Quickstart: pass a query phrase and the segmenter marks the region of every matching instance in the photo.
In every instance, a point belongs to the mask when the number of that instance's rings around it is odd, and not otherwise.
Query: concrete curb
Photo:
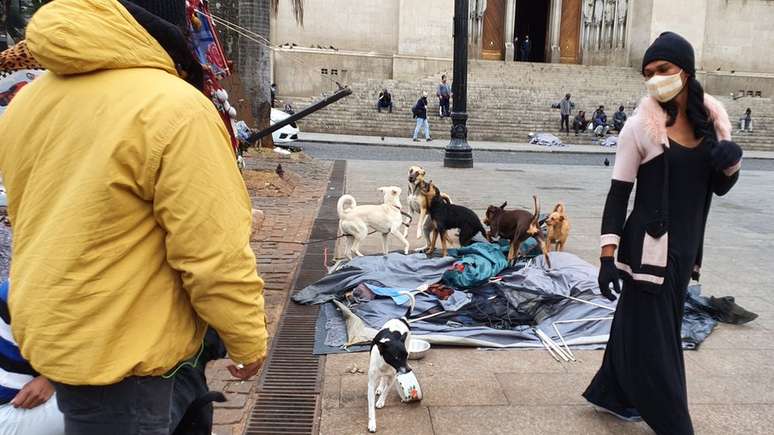
[[[372,140],[363,140],[364,136],[328,135],[331,137],[318,137],[323,135],[314,134],[311,138],[302,133],[298,142],[305,143],[348,145],[429,150],[445,150],[446,139],[438,139],[428,144],[423,141],[419,142],[403,143],[397,142],[405,139],[385,137],[383,142],[380,137],[376,137]],[[587,145],[569,145],[565,147],[543,147],[527,144],[504,144],[494,147],[484,142],[471,141],[471,145],[474,151],[513,153],[554,153],[584,155],[615,155],[616,147],[598,147]],[[774,160],[774,152],[760,151],[747,151],[744,159],[767,160]]]

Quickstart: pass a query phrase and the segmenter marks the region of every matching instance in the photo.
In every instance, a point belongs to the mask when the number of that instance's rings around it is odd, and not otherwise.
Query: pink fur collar
[[[642,117],[642,125],[652,141],[669,146],[669,142],[667,134],[666,125],[667,115],[656,100],[649,96],[642,98],[634,114]],[[726,111],[721,102],[709,95],[705,93],[705,106],[708,110],[710,118],[714,123],[715,129],[719,140],[730,140],[731,136],[732,127]]]

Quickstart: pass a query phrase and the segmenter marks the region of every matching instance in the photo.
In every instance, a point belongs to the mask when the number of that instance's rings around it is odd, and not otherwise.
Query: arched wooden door
[[[505,22],[505,0],[487,0],[487,8],[484,15],[482,46],[482,58],[488,60],[504,60],[505,50],[504,32]]]

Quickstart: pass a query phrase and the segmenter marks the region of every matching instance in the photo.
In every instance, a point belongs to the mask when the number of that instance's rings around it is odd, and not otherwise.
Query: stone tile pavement
[[[264,221],[259,231],[253,236],[251,245],[256,254],[258,272],[265,282],[264,295],[270,336],[276,331],[277,323],[285,305],[303,250],[303,245],[272,242],[262,242],[262,240],[293,241],[307,241],[330,175],[332,162],[315,160],[296,155],[292,159],[261,155],[247,159],[247,170],[274,170],[280,162],[286,173],[285,177],[294,188],[289,192],[279,194],[269,191],[251,192],[253,207],[264,211]],[[218,361],[211,364],[206,371],[210,390],[225,392],[228,402],[216,404],[213,432],[218,435],[241,435],[254,400],[255,380],[243,382],[234,379],[225,368],[225,361]]]
[[[774,276],[770,258],[774,247],[774,197],[767,193],[774,189],[774,172],[743,171],[739,184],[728,196],[714,199],[705,244],[705,260],[702,282],[706,294],[735,296],[740,304],[761,316],[747,326],[719,325],[699,350],[685,352],[691,413],[697,434],[770,434],[774,423],[774,374],[771,369],[774,356],[774,299],[771,286]],[[644,423],[623,423],[590,409],[579,396],[600,364],[602,351],[576,351],[580,362],[560,365],[543,350],[484,350],[465,348],[433,348],[426,359],[413,363],[425,395],[421,404],[400,405],[394,392],[384,409],[377,411],[378,433],[383,434],[587,434],[641,434],[652,433]],[[458,203],[463,204],[482,214],[487,205],[508,201],[509,205],[531,208],[531,194],[538,193],[544,211],[559,201],[565,202],[573,226],[567,250],[591,262],[597,262],[600,218],[612,168],[580,166],[478,164],[471,170],[448,170],[437,163],[417,162],[426,167],[432,179]],[[367,370],[367,353],[327,355],[323,389],[321,435],[365,434],[367,424],[366,393],[367,377],[355,369]],[[405,189],[407,167],[415,162],[349,161],[346,188],[362,204],[381,202],[376,187],[395,184]],[[381,241],[375,234],[364,245],[363,253],[378,253]],[[396,250],[400,244],[393,239],[390,246]],[[413,246],[418,243],[409,231]]]

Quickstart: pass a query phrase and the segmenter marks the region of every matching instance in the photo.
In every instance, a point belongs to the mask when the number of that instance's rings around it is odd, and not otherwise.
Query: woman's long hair
[[[710,118],[709,113],[704,103],[704,92],[703,88],[697,79],[693,76],[689,76],[686,83],[687,90],[688,94],[686,108],[686,115],[688,120],[694,131],[695,137],[715,141],[715,133],[714,124]],[[667,115],[667,128],[675,124],[678,113],[678,108],[674,99],[666,103],[659,103]]]

